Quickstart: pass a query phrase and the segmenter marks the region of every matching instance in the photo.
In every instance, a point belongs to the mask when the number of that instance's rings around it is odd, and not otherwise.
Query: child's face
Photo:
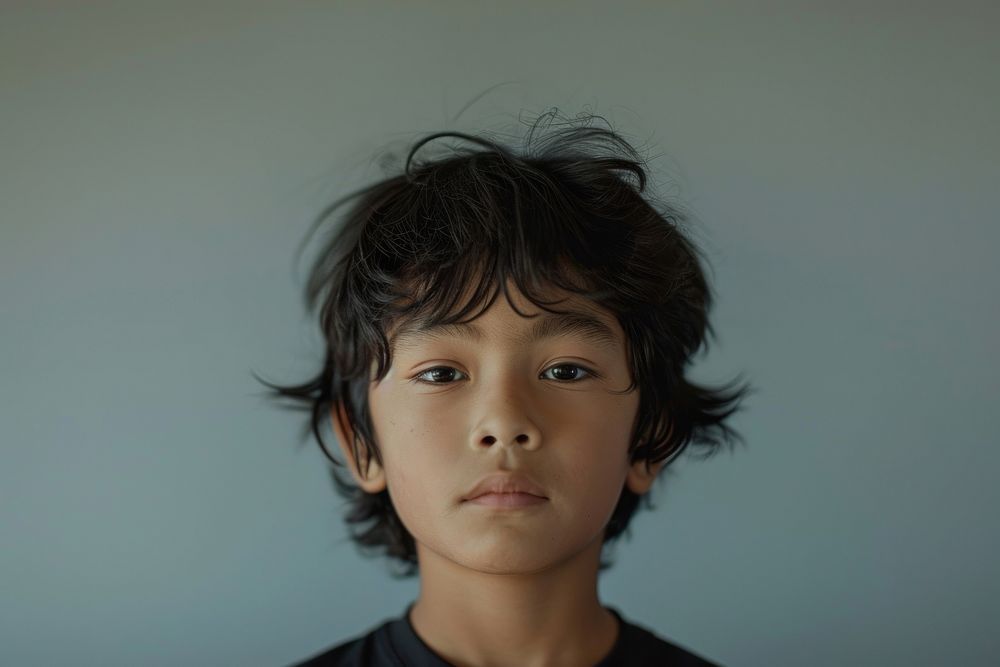
[[[630,385],[625,336],[614,316],[573,295],[555,291],[544,296],[569,297],[555,308],[585,312],[605,324],[614,339],[606,346],[572,332],[528,343],[525,338],[534,325],[547,314],[511,288],[511,296],[521,313],[542,313],[538,318],[523,318],[513,311],[502,293],[473,324],[481,330],[481,340],[445,335],[396,341],[388,375],[369,389],[370,411],[376,439],[383,453],[384,471],[373,460],[369,481],[357,480],[368,493],[387,488],[399,517],[422,549],[484,572],[534,571],[571,556],[600,538],[626,482],[637,494],[647,491],[659,467],[647,474],[641,464],[630,467],[626,451],[639,404],[638,389],[626,394],[611,394]],[[468,502],[462,499],[485,474],[520,471],[542,485],[547,501],[515,510],[497,509]],[[334,420],[341,447],[347,441]]]

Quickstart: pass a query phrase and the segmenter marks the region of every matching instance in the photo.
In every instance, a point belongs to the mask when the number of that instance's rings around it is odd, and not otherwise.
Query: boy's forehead
[[[574,337],[609,351],[619,351],[623,343],[620,327],[614,316],[581,297],[574,295],[551,307],[559,311],[555,313],[544,310],[523,299],[517,306],[517,310],[534,317],[515,316],[524,322],[514,339],[516,345],[527,345],[547,339],[564,336]],[[387,335],[392,349],[398,352],[418,345],[423,342],[452,338],[458,338],[478,343],[484,342],[486,335],[483,328],[475,320],[445,324],[433,322],[428,317],[419,315],[394,323]]]

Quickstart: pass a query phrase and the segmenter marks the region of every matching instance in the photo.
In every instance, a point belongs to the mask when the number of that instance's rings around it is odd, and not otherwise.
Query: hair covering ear
[[[369,452],[364,443],[356,442],[355,432],[351,427],[347,418],[346,410],[342,402],[338,401],[331,408],[331,418],[338,443],[346,460],[352,476],[360,487],[368,493],[376,493],[386,489],[386,482],[383,468],[375,457],[369,457]],[[352,449],[358,447],[358,458],[356,462]]]
[[[660,461],[652,464],[648,459],[644,458],[631,464],[627,474],[626,484],[632,492],[641,495],[649,491],[656,479],[660,471],[664,466],[667,461]]]

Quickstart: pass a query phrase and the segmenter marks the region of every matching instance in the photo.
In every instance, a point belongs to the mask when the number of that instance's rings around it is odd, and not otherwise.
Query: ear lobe
[[[647,458],[636,462],[631,465],[628,472],[626,481],[629,489],[634,493],[642,495],[648,492],[667,460],[664,460],[651,464]]]
[[[642,495],[649,491],[652,485],[655,481],[659,473],[666,464],[668,459],[665,459],[655,463],[651,463],[648,459],[643,459],[632,464],[629,469],[627,477],[627,485],[630,490],[637,494]],[[669,428],[667,438],[669,439],[673,432],[673,424]]]
[[[338,444],[344,456],[352,476],[357,484],[367,493],[379,493],[387,487],[383,468],[373,456],[367,468],[367,477],[363,476],[361,470],[365,468],[365,463],[368,458],[366,449],[363,444],[359,443],[359,457],[361,466],[360,470],[356,467],[352,451],[355,434],[348,421],[345,407],[342,402],[338,401],[331,407],[331,420]]]

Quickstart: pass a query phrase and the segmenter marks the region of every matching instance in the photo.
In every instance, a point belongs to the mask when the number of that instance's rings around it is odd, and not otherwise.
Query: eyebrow
[[[581,312],[568,312],[566,313],[545,313],[534,318],[534,322],[525,334],[515,338],[514,343],[518,345],[527,345],[543,340],[564,336],[572,336],[606,349],[616,351],[619,345],[619,339],[610,326],[592,315]],[[473,323],[459,323],[428,325],[420,321],[410,321],[400,327],[392,340],[392,345],[398,349],[414,348],[420,341],[437,340],[450,337],[466,339],[475,342],[482,342],[484,335],[482,330]]]

